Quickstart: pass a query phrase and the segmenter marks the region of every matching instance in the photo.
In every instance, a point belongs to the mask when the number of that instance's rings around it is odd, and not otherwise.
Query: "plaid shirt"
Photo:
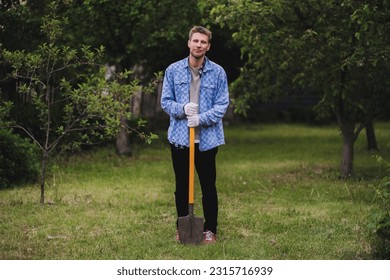
[[[199,117],[200,137],[199,150],[204,151],[209,150],[225,143],[224,136],[222,119],[229,105],[229,98],[227,78],[226,74],[222,67],[211,61],[206,56],[201,76],[201,80],[199,102]],[[170,65],[165,71],[161,101],[161,107],[170,117],[170,125],[168,131],[168,139],[170,143],[179,146],[189,146],[189,130],[186,117],[183,106],[189,102],[189,97],[191,76],[187,57]]]

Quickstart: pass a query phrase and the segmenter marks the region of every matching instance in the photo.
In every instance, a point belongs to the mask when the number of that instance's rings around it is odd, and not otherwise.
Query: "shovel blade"
[[[203,239],[203,218],[196,217],[188,215],[188,216],[178,218],[178,223],[179,239],[181,243],[186,244],[198,244],[202,243]]]

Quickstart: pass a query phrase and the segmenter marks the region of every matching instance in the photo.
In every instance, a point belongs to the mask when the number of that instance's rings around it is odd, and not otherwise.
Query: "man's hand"
[[[198,108],[198,104],[191,102],[189,103],[187,103],[184,107],[184,111],[187,116],[191,116],[197,114]]]
[[[190,116],[187,117],[188,123],[187,125],[190,127],[195,127],[199,126],[199,115],[197,114]]]

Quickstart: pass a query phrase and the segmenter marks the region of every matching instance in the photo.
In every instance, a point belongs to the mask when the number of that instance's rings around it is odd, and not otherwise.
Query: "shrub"
[[[13,134],[11,130],[0,129],[0,188],[27,182],[36,182],[39,175],[39,158],[37,149],[30,141],[15,134]]]
[[[390,162],[385,161],[381,156],[377,156],[377,161],[385,167],[385,175],[377,186],[374,186],[376,193],[375,197],[375,201],[378,205],[372,215],[369,226],[372,230],[375,235],[374,240],[374,248],[379,256],[380,258],[389,259],[390,257]]]

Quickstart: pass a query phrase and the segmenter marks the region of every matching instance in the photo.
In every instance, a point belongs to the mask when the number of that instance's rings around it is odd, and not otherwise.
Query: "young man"
[[[229,105],[229,98],[227,76],[222,67],[211,61],[205,56],[210,47],[212,34],[207,28],[196,26],[190,30],[188,44],[189,56],[172,64],[166,69],[163,84],[161,107],[170,117],[170,125],[168,131],[168,139],[171,145],[171,153],[176,185],[175,196],[176,208],[178,217],[188,216],[189,148],[189,127],[195,127],[195,166],[200,182],[202,193],[202,201],[204,217],[204,243],[216,243],[218,212],[218,200],[216,186],[216,155],[218,151],[218,146],[225,143],[222,119]],[[176,240],[178,235],[176,230]]]

